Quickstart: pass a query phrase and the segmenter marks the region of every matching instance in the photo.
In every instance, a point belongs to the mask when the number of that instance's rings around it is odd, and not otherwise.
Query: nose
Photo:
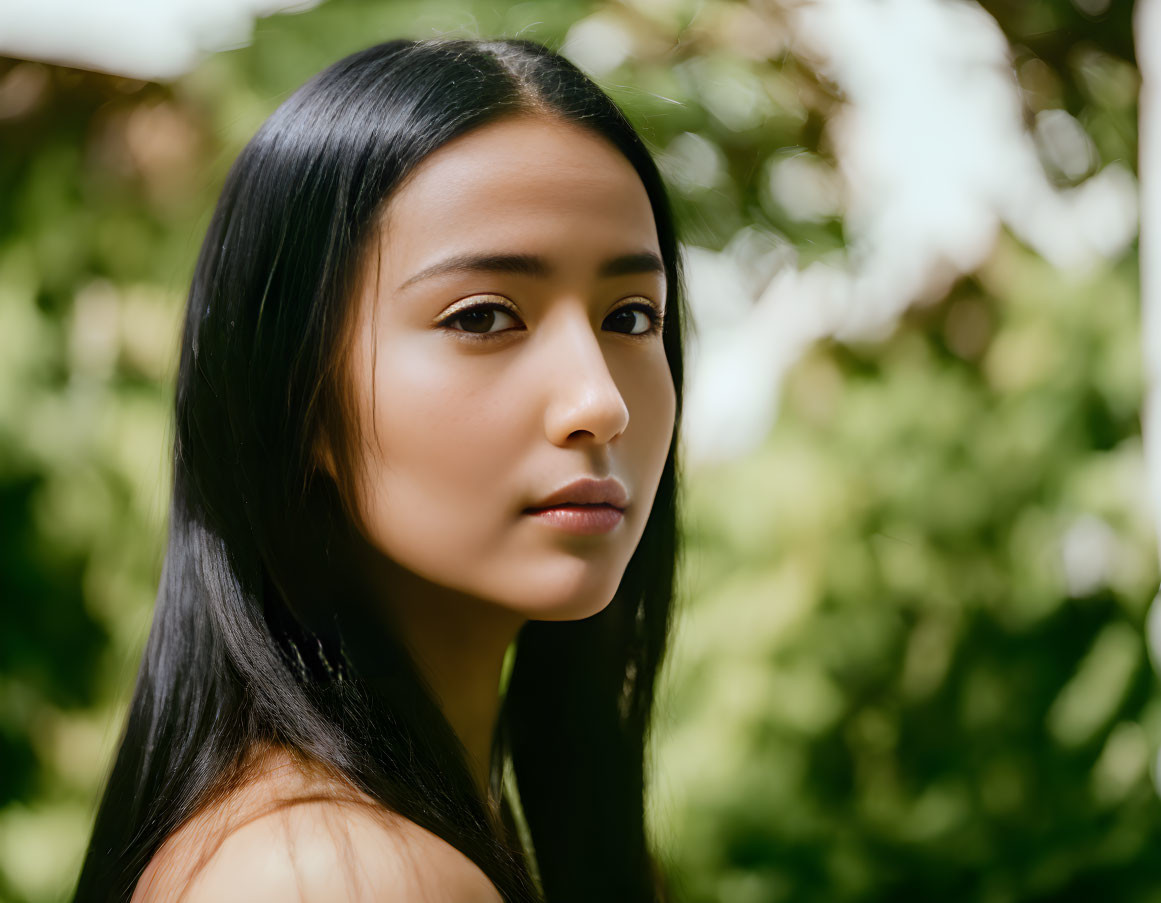
[[[552,369],[546,383],[550,388],[550,398],[545,417],[546,435],[552,443],[562,446],[578,443],[605,445],[623,433],[629,423],[629,411],[611,373],[598,339],[584,316],[578,316],[562,327],[547,354]]]

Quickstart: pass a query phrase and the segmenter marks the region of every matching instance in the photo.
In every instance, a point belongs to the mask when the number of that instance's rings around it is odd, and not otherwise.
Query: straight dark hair
[[[197,261],[186,309],[178,369],[168,542],[152,624],[126,721],[74,894],[77,902],[128,900],[145,867],[169,834],[241,785],[249,752],[273,743],[449,842],[477,864],[508,901],[653,901],[665,898],[664,881],[649,848],[644,813],[647,738],[657,675],[666,648],[677,560],[677,425],[646,527],[612,602],[597,615],[573,622],[528,622],[521,628],[494,735],[490,791],[505,801],[498,821],[470,777],[465,751],[405,647],[377,614],[351,554],[360,540],[352,518],[350,474],[357,438],[344,376],[354,292],[384,204],[418,163],[455,137],[507,116],[538,115],[582,126],[610,141],[637,170],[652,207],[669,290],[662,339],[681,413],[685,291],[678,244],[664,184],[644,143],[614,101],[565,58],[532,40],[391,40],[346,57],[311,79],[276,110],[242,151],[227,178]],[[338,462],[333,480],[317,463],[321,442]],[[531,849],[520,842],[511,797],[518,801]]]

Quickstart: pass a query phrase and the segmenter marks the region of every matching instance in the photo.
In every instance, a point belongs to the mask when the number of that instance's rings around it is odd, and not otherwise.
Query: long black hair
[[[349,479],[355,439],[343,373],[357,275],[385,200],[426,156],[459,135],[507,116],[532,113],[578,123],[614,144],[638,172],[652,207],[669,290],[662,339],[681,413],[684,281],[674,223],[662,179],[644,143],[618,106],[572,63],[529,39],[390,40],[339,60],[300,88],[273,113],[240,154],[229,173],[197,261],[185,315],[176,387],[173,480],[168,542],[153,621],[120,744],[103,795],[76,891],[76,902],[128,900],[141,872],[169,834],[237,786],[248,751],[272,742],[443,838],[473,860],[509,901],[650,901],[664,898],[664,882],[649,849],[644,817],[645,755],[656,677],[666,648],[677,560],[677,424],[646,527],[612,602],[597,615],[574,622],[526,622],[520,631],[492,746],[491,788],[506,791],[503,820],[496,819],[471,777],[463,748],[403,645],[377,616],[349,552],[355,545]],[[531,850],[517,840],[510,798],[518,800]],[[320,442],[340,464],[332,470],[317,466]]]

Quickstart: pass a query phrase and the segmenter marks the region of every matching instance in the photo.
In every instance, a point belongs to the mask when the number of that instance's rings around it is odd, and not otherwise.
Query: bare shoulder
[[[300,900],[310,903],[329,901],[429,901],[433,903],[497,903],[501,899],[487,878],[467,857],[435,835],[401,818],[391,823],[354,805],[338,802],[316,801],[297,803],[258,818],[230,834],[191,885],[186,899],[191,903]]]
[[[502,903],[501,897],[486,875],[464,854],[430,831],[365,801],[322,799],[306,794],[288,797],[272,792],[268,783],[254,785],[245,803],[235,805],[232,811],[207,813],[200,823],[188,825],[160,849],[139,882],[131,903],[231,903],[300,900],[304,903],[361,903],[365,901],[422,901],[426,903]]]

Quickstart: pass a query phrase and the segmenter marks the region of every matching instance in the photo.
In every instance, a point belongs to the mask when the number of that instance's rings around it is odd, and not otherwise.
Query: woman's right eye
[[[463,332],[480,336],[509,330],[504,326],[503,317],[517,324],[519,323],[505,306],[498,304],[481,304],[460,311],[442,321],[440,325],[447,326],[458,332]],[[459,323],[462,328],[449,327],[454,323]],[[498,321],[502,326],[498,329],[494,329]]]

